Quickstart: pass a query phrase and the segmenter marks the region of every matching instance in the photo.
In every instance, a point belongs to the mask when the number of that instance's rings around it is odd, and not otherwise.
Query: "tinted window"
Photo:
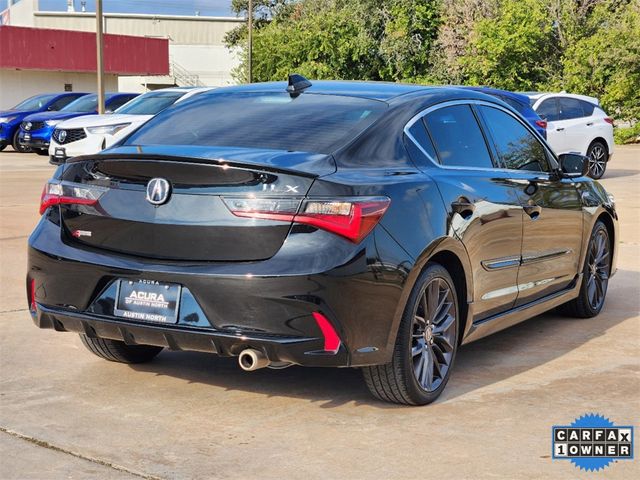
[[[528,110],[526,106],[515,100],[511,98],[504,96],[499,96],[500,99],[509,105],[517,111],[522,114],[525,114]]]
[[[123,114],[154,115],[158,113],[174,103],[178,99],[183,96],[187,91],[175,92],[166,92],[150,93],[139,96],[124,105],[116,111],[116,113]]]
[[[512,116],[500,110],[494,108],[481,106],[479,107],[494,143],[503,167],[508,169],[542,171],[549,171],[543,146],[527,128]]]
[[[17,105],[13,107],[13,110],[38,110],[42,109],[45,105],[55,97],[55,95],[39,95],[37,96],[31,97],[23,101]]]
[[[353,97],[304,93],[294,98],[286,93],[264,92],[220,92],[198,95],[195,99],[182,103],[162,112],[145,124],[126,141],[127,145],[199,145],[229,147],[257,148],[324,153],[330,153],[363,131],[382,115],[387,106],[384,102]]]
[[[433,144],[427,132],[422,119],[420,119],[414,123],[409,130],[409,134],[413,137],[413,139],[420,147],[418,151],[413,155],[414,149],[411,147],[412,155],[413,156],[417,155],[427,164],[433,164],[430,162],[438,162],[437,155]]]
[[[62,111],[71,112],[75,112],[88,113],[93,112],[97,110],[97,94],[90,94],[79,98],[72,102],[62,109]]]
[[[111,101],[107,100],[105,103],[107,104],[107,108],[111,111],[113,111],[122,106],[130,100],[136,97],[130,96],[120,96]]]
[[[549,121],[555,121],[559,120],[559,114],[556,99],[547,99],[542,102],[536,109],[536,113],[543,119]]]
[[[424,116],[426,125],[435,144],[439,159],[442,164],[448,166],[459,166],[493,168],[492,162],[482,133],[471,109],[468,105],[457,105],[436,110]]]
[[[589,116],[593,115],[593,112],[596,106],[590,102],[579,100],[581,106],[584,114],[584,116]]]
[[[81,96],[69,95],[67,96],[61,97],[51,104],[48,108],[51,111],[57,111],[63,108],[67,105],[75,100]]]
[[[579,100],[572,98],[562,98],[562,97],[558,99],[560,108],[560,119],[563,120],[578,118],[583,117],[584,113],[581,105]]]

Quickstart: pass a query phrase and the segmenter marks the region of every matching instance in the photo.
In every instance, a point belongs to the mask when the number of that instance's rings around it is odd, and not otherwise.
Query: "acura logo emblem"
[[[30,130],[32,126],[32,123],[31,122],[27,122],[25,125],[25,130]]]
[[[58,136],[60,142],[64,142],[66,138],[67,134],[68,133],[64,130],[60,130]]]
[[[153,178],[148,182],[146,190],[146,197],[147,201],[154,205],[159,205],[163,204],[167,202],[170,196],[171,191],[171,187],[169,183],[166,179],[162,178]]]

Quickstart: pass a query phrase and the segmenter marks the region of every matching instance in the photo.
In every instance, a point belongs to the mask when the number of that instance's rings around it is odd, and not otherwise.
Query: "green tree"
[[[634,0],[630,2],[604,2],[596,6],[590,16],[585,29],[590,33],[581,37],[567,47],[563,60],[564,65],[562,87],[568,91],[599,97],[605,110],[619,119],[629,121],[637,121],[640,117],[640,1]]]
[[[509,90],[531,90],[546,84],[560,68],[556,37],[548,6],[540,0],[501,0],[495,18],[482,18],[475,23],[465,55],[461,60],[464,72],[464,80],[468,83],[476,85],[486,85]]]

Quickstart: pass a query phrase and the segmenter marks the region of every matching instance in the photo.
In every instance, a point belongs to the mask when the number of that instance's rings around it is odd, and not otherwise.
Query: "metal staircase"
[[[204,85],[200,80],[198,75],[190,72],[171,58],[169,60],[170,68],[169,76],[173,77],[174,81],[177,86],[191,86],[195,87]]]

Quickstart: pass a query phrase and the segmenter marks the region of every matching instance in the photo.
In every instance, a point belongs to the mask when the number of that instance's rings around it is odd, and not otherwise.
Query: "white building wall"
[[[65,84],[72,84],[72,91],[94,93],[97,87],[97,78],[95,73],[75,73],[22,70],[0,69],[0,110],[10,108],[26,98],[37,94],[63,92]],[[105,91],[118,91],[118,76],[107,74],[105,78]]]

